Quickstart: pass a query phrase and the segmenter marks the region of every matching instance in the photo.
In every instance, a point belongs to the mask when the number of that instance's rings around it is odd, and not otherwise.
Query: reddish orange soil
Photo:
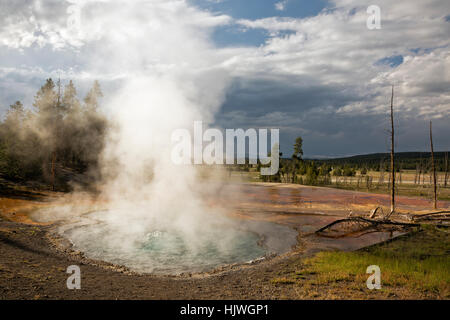
[[[351,210],[354,212],[367,213],[378,205],[387,209],[390,205],[390,196],[388,195],[359,192],[330,188],[305,186],[294,184],[254,183],[253,184],[229,185],[225,188],[224,194],[234,198],[237,207],[247,206],[299,211],[323,210],[330,211],[347,211]],[[398,196],[396,199],[397,209],[400,212],[408,212],[412,213],[427,210],[432,210],[432,204],[431,199],[426,199],[422,198]],[[443,209],[450,208],[450,201],[439,201],[438,206]]]

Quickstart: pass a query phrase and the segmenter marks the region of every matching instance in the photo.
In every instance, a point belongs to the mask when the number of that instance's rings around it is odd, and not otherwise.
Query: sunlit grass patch
[[[444,296],[448,296],[450,283],[450,244],[448,230],[439,230],[433,226],[428,226],[415,233],[384,244],[377,245],[366,249],[353,252],[321,252],[305,261],[300,274],[317,274],[308,280],[318,284],[333,284],[343,281],[357,283],[360,287],[365,287],[365,282],[369,276],[366,272],[366,268],[370,265],[378,265],[381,270],[381,277],[382,287],[405,287],[412,290],[431,291]]]

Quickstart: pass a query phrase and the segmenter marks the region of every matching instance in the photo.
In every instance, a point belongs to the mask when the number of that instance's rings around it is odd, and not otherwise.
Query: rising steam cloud
[[[146,1],[124,7],[119,3],[99,4],[98,10],[102,12],[96,19],[94,30],[101,30],[97,36],[101,45],[97,45],[91,61],[91,68],[99,73],[121,74],[120,84],[116,92],[106,104],[115,129],[109,133],[103,157],[102,168],[105,179],[102,190],[113,207],[118,208],[124,219],[134,220],[139,225],[147,225],[143,221],[149,219],[154,223],[177,226],[187,232],[196,232],[192,222],[198,217],[198,226],[203,225],[204,219],[197,216],[207,211],[199,197],[195,171],[193,167],[172,165],[171,157],[171,133],[177,128],[191,128],[194,120],[212,121],[214,114],[221,104],[228,81],[227,74],[220,66],[218,57],[213,54],[208,39],[208,28],[191,22],[206,20],[204,14],[188,7],[183,1]]]
[[[72,25],[70,30],[77,41],[72,42],[80,53],[86,55],[86,66],[90,73],[112,79],[114,83],[114,92],[106,92],[104,104],[112,125],[106,137],[105,146],[101,159],[102,182],[100,187],[102,198],[107,199],[108,213],[102,217],[111,227],[113,236],[107,238],[114,242],[114,246],[128,247],[150,230],[175,229],[189,239],[189,243],[194,246],[201,239],[198,235],[207,233],[220,221],[218,209],[213,209],[205,203],[194,167],[173,165],[171,159],[171,134],[177,128],[192,128],[194,121],[200,120],[207,124],[214,120],[214,115],[222,103],[230,77],[221,65],[223,58],[214,51],[209,39],[211,28],[223,20],[192,8],[184,1],[166,1],[99,1],[82,4],[79,16],[81,23]]]

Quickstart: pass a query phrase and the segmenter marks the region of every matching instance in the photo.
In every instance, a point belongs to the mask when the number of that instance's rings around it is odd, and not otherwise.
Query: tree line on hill
[[[264,182],[298,183],[308,185],[331,185],[334,176],[334,181],[340,180],[345,182],[347,177],[354,177],[358,176],[358,184],[363,184],[370,187],[373,183],[373,177],[368,174],[371,172],[379,172],[378,184],[390,183],[390,180],[385,181],[383,176],[389,172],[389,153],[383,153],[374,154],[332,159],[303,159],[302,138],[298,136],[293,147],[293,155],[289,158],[283,158],[280,152],[280,168],[278,173],[272,176],[266,176],[260,175],[259,179]],[[430,152],[403,152],[395,154],[395,171],[399,173],[399,178],[401,183],[401,172],[405,170],[415,170],[415,184],[424,183],[426,175],[431,174],[432,169]],[[445,173],[443,184],[446,187],[450,178],[448,152],[435,152],[434,157],[436,170]],[[238,166],[237,170],[246,171],[250,171],[250,165],[247,164]],[[262,165],[258,163],[255,170],[259,172]]]
[[[387,164],[389,157],[389,153],[375,153],[377,154],[359,155],[350,157],[330,159],[326,159],[314,160],[319,163],[326,163],[335,166],[351,166],[359,170],[367,169],[369,171],[379,171],[384,169]],[[399,152],[395,154],[395,161],[397,164],[397,170],[415,170],[418,165],[423,167],[426,169],[430,166],[431,156],[431,152]],[[445,171],[446,161],[446,157],[448,157],[448,152],[434,152],[434,156],[437,170],[443,172]]]

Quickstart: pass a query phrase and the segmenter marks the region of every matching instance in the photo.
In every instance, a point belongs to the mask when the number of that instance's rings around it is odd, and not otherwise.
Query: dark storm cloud
[[[357,102],[369,100],[374,97],[362,96],[350,91],[344,86],[329,86],[307,85],[306,81],[292,77],[289,81],[237,79],[231,86],[225,103],[216,118],[216,125],[222,128],[280,128],[280,143],[283,154],[289,157],[292,152],[292,145],[297,136],[303,136],[305,155],[309,157],[338,156],[343,156],[361,153],[384,152],[389,151],[389,138],[388,134],[389,122],[388,114],[389,100],[388,93],[386,97],[385,113],[365,114],[351,114],[338,112],[339,108]],[[397,138],[395,143],[399,151],[427,150],[428,145],[428,121],[400,111],[396,115]],[[434,122],[434,131],[439,140],[436,148],[441,150],[450,149],[449,141],[445,137],[450,135],[450,128],[447,118],[436,118]]]
[[[352,94],[346,90],[345,85],[315,85],[312,78],[292,76],[287,76],[276,79],[247,79],[239,78],[234,81],[228,93],[226,102],[223,106],[223,112],[227,112],[239,110],[246,110],[249,115],[273,112],[297,112],[304,113],[308,112],[312,109],[325,108],[331,106],[337,108],[345,105],[351,102],[360,100],[362,97]]]

